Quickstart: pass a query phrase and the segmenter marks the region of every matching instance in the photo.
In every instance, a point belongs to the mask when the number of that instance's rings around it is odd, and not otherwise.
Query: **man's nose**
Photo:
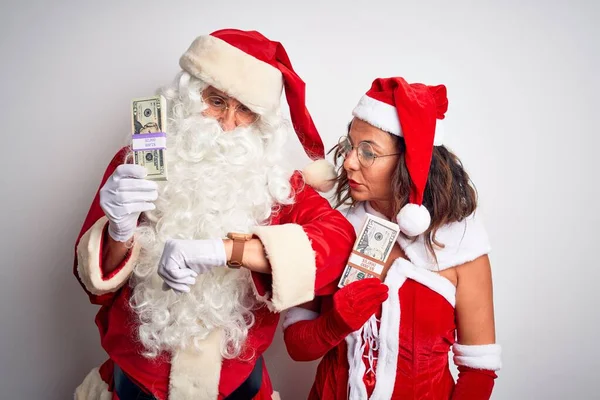
[[[222,116],[219,120],[219,122],[223,130],[226,132],[234,130],[237,126],[236,117],[236,112],[235,108],[231,107],[229,107]]]

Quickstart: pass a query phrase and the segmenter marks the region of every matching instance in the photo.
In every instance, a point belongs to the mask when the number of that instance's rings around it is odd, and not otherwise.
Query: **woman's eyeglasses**
[[[357,146],[353,146],[349,140],[348,136],[342,136],[338,142],[338,155],[343,158],[346,158],[355,148],[357,151],[357,155],[359,163],[364,167],[368,168],[368,167],[372,166],[376,159],[386,157],[399,155],[402,153],[398,153],[383,155],[376,155],[373,148],[371,144],[367,142],[360,142]]]

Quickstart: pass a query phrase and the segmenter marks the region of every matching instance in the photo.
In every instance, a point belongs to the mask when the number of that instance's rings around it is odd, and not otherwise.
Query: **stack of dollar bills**
[[[367,212],[364,223],[357,238],[345,269],[337,287],[341,288],[355,281],[375,277],[380,279],[386,262],[393,248],[400,231],[398,225],[368,213]]]
[[[148,174],[146,178],[150,180],[162,181],[167,180],[167,169],[165,156],[166,146],[166,99],[161,95],[135,99],[132,102],[132,149],[134,153],[134,163],[146,168]]]

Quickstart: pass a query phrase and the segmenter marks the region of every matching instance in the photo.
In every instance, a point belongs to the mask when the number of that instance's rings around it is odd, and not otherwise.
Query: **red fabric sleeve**
[[[283,207],[278,216],[278,224],[285,224],[292,223],[300,225],[308,237],[315,255],[316,272],[315,285],[315,296],[332,295],[337,289],[337,282],[341,275],[345,266],[356,237],[354,228],[340,212],[331,208],[330,203],[311,187],[306,185],[300,172],[296,172],[291,179],[291,184],[295,194],[294,204]],[[260,295],[264,295],[271,288],[271,276],[253,272],[254,283]]]
[[[327,352],[339,344],[346,336],[362,327],[369,319],[380,308],[382,303],[388,298],[388,287],[375,277],[354,282],[337,291],[333,298],[332,306],[328,311],[324,311],[330,302],[326,298],[322,305],[322,315],[315,319],[296,322],[286,328],[284,332],[284,339],[289,355],[296,361],[312,361],[324,356]]]
[[[457,382],[451,400],[489,400],[491,396],[494,385],[494,380],[498,377],[494,371],[486,370],[481,370],[463,366],[458,366],[459,374]]]
[[[330,311],[314,320],[306,320],[297,322],[285,329],[284,334],[284,341],[289,355],[295,361],[311,361],[316,360],[322,357],[330,350],[336,346],[348,335],[353,331],[349,327],[341,322],[335,315],[334,310]]]
[[[99,202],[99,191],[118,166],[124,163],[129,148],[123,147],[112,159],[105,171],[101,182],[89,210],[75,244],[75,257],[73,269],[74,274],[82,287],[87,293],[91,303],[101,305],[109,304],[113,300],[114,293],[107,293],[99,296],[90,293],[82,282],[77,270],[77,247],[81,238],[98,220],[104,216],[104,213],[101,208]],[[120,269],[118,267],[113,274],[117,272]],[[124,263],[128,260],[124,260]]]

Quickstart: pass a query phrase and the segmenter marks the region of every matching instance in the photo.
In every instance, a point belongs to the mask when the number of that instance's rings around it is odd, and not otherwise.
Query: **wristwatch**
[[[231,232],[227,234],[227,238],[233,240],[233,243],[231,259],[227,261],[227,265],[229,268],[238,269],[242,266],[242,262],[245,244],[245,242],[251,240],[254,235],[252,234],[237,233]]]

